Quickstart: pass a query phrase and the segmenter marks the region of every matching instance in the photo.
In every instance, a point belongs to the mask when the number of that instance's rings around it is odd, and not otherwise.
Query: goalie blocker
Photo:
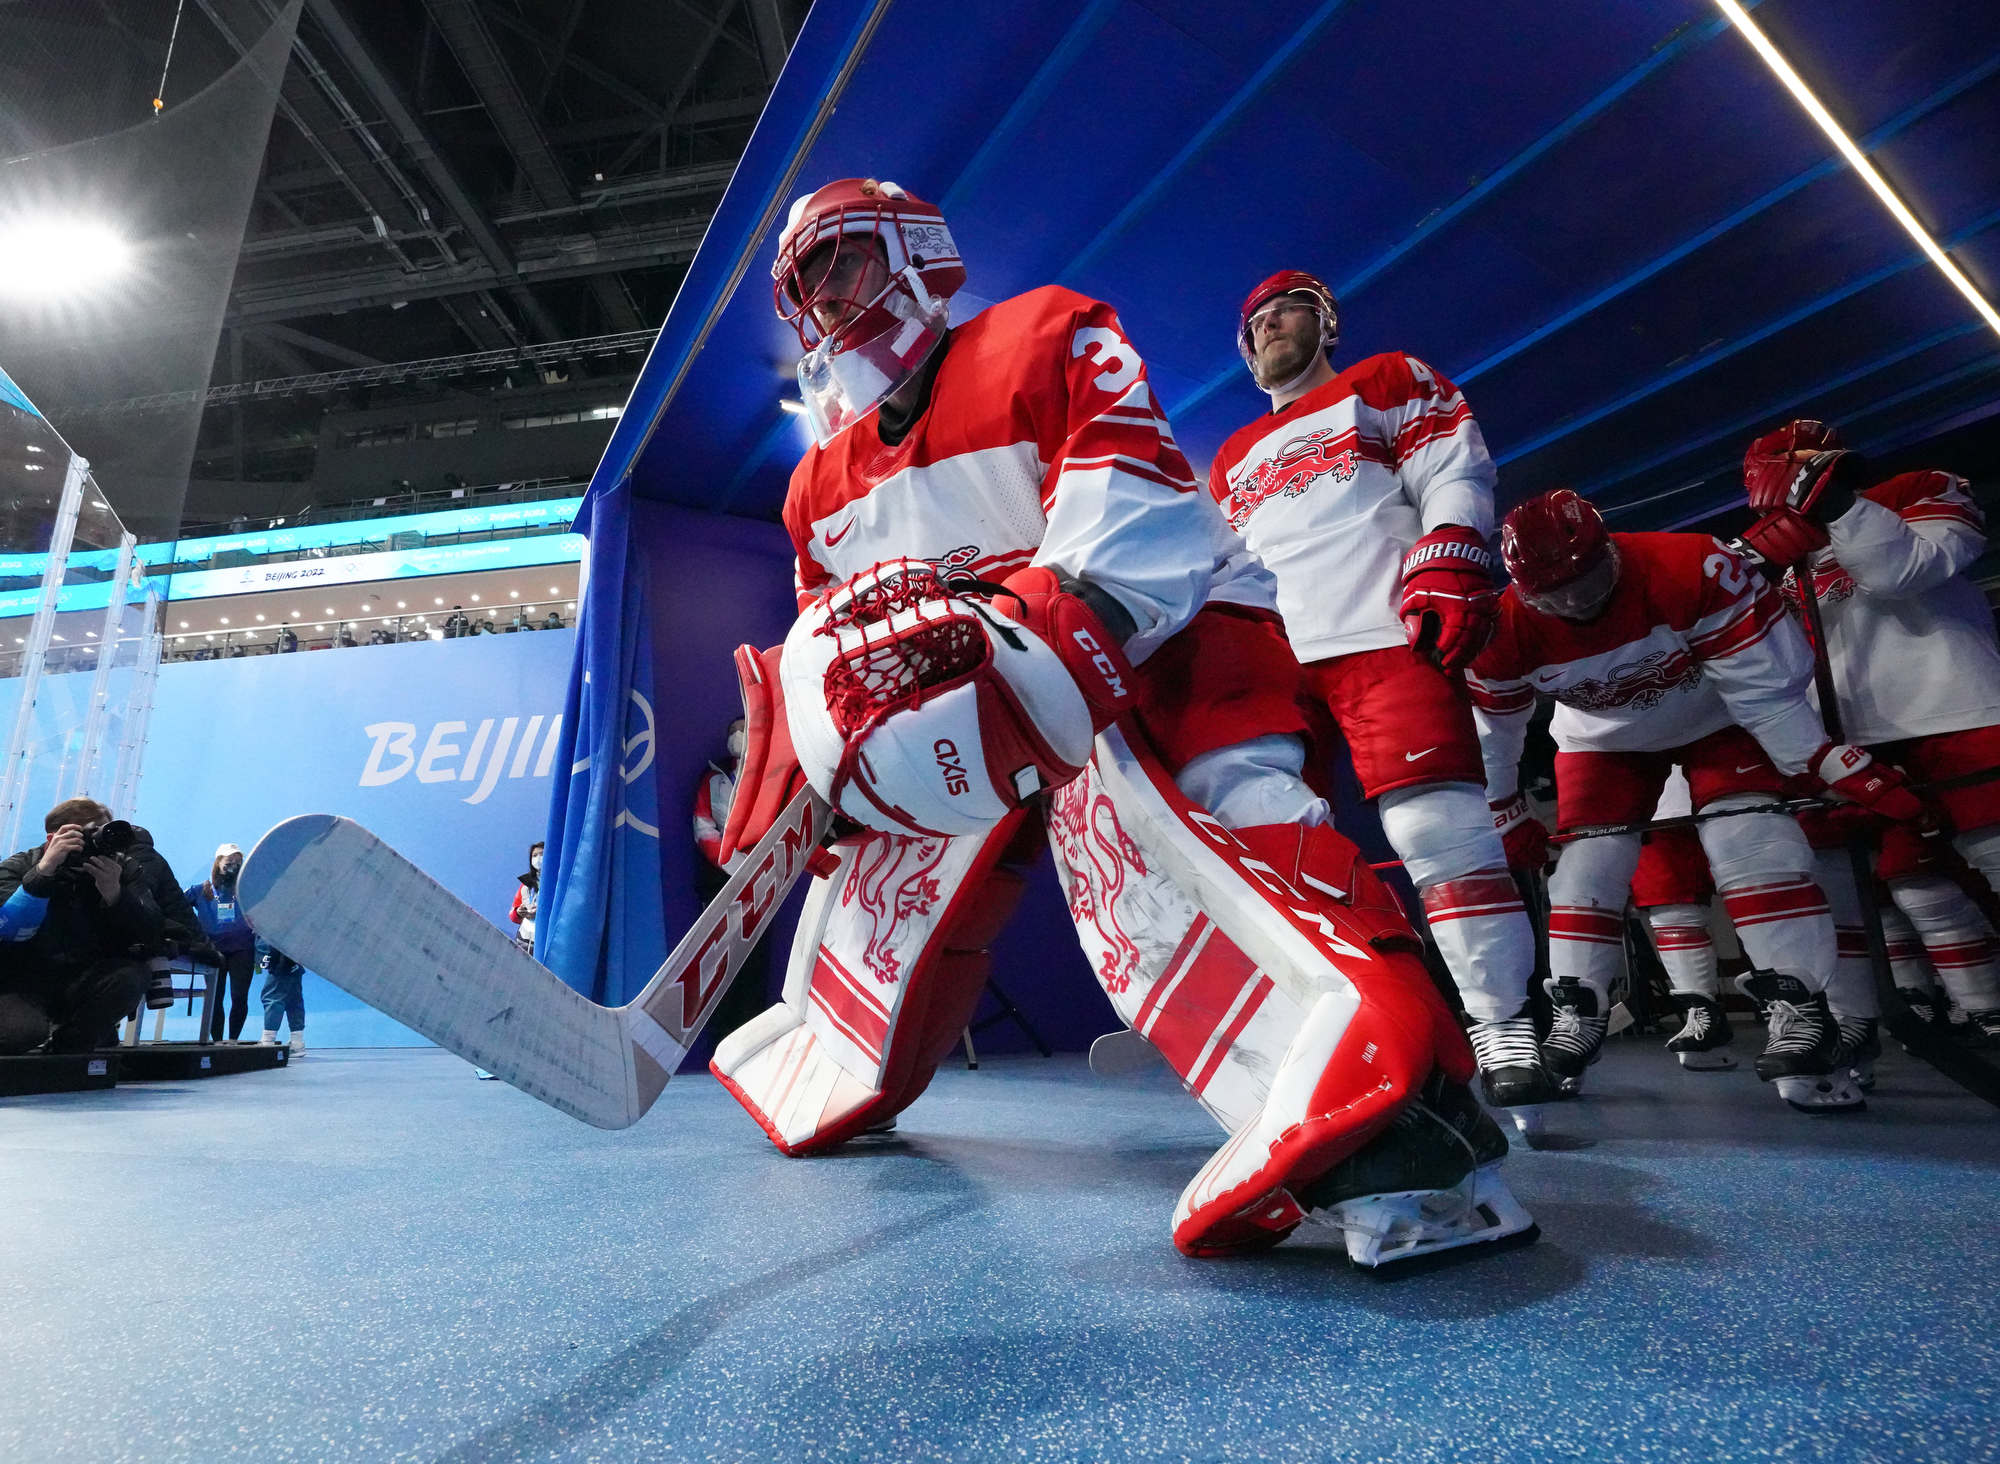
[[[1351,844],[1328,827],[1281,825],[1232,832],[1187,799],[1133,723],[1105,727],[1092,758],[1030,759],[1049,784],[1048,827],[1084,950],[1119,1015],[1149,1039],[1231,1138],[1192,1179],[1174,1213],[1173,1240],[1186,1254],[1214,1255],[1277,1244],[1318,1204],[1337,1216],[1356,1258],[1372,1263],[1522,1232],[1531,1224],[1517,1206],[1495,1202],[1494,1147],[1467,1143],[1450,1125],[1432,1125],[1444,1161],[1417,1165],[1424,1203],[1342,1188],[1343,1163],[1375,1143],[1408,1146],[1411,1125],[1388,1128],[1433,1077],[1462,1086],[1474,1071],[1467,1043],[1420,962],[1416,937]],[[1050,749],[1075,733],[1077,706],[1035,678],[1067,673],[1007,641],[1024,627],[904,566],[879,566],[811,609],[785,645],[781,680],[804,775],[854,817],[887,824],[838,844],[839,869],[815,879],[788,969],[784,1000],[724,1040],[711,1068],[786,1154],[819,1153],[892,1117],[919,1096],[978,1002],[988,968],[987,946],[1012,914],[1034,854],[1032,812],[1006,806],[980,831],[909,830],[911,815],[941,823],[936,772],[905,750],[934,747],[940,729],[969,752],[968,766],[1003,805],[1012,770],[983,755],[1021,756],[1022,708],[1060,709],[1032,725]],[[1206,612],[1184,634],[1242,635],[1252,622]],[[965,712],[984,693],[1003,733]],[[867,671],[875,702],[856,698],[857,669]],[[1405,1167],[1364,1164],[1356,1173],[1402,1172]],[[837,753],[825,734],[845,725]]]

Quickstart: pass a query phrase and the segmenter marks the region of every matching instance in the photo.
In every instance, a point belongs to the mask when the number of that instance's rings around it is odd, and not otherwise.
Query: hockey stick
[[[306,815],[281,822],[258,842],[239,877],[239,895],[254,926],[270,943],[375,1008],[547,1104],[599,1128],[627,1128],[652,1106],[827,832],[833,815],[810,788],[800,791],[706,908],[636,999],[615,1009],[593,1003],[516,947],[511,938],[355,822],[327,814]]]

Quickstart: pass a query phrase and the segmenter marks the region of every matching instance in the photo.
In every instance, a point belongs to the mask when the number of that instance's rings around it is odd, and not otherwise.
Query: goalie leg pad
[[[710,1069],[761,1125],[781,1151],[794,1156],[822,1152],[892,1117],[919,1097],[978,1005],[991,964],[984,947],[1008,921],[1026,884],[1022,871],[1004,864],[1029,816],[1017,811],[984,836],[923,840],[873,832],[843,850],[838,873],[815,881],[795,944],[784,1000],[720,1043]]]

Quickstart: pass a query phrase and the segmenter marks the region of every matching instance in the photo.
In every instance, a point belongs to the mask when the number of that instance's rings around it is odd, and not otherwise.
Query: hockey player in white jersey
[[[1497,597],[1490,549],[1496,471],[1466,401],[1449,379],[1400,351],[1372,356],[1336,372],[1328,359],[1338,340],[1338,306],[1325,284],[1306,272],[1287,269],[1261,282],[1242,303],[1237,345],[1272,410],[1232,434],[1212,461],[1209,490],[1277,579],[1278,602],[1310,696],[1338,724],[1365,796],[1376,801],[1385,834],[1419,892],[1429,925],[1473,1023],[1470,1032],[1489,1101],[1502,1106],[1535,1105],[1556,1096],[1538,1052],[1526,992],[1535,964],[1534,936],[1500,834],[1526,816],[1518,796],[1486,809],[1478,740],[1458,673],[1490,636]]]
[[[832,846],[837,867],[813,881],[782,1001],[720,1045],[712,1068],[785,1153],[816,1153],[887,1120],[921,1093],[982,992],[989,942],[1011,912],[1044,815],[1081,941],[1112,1003],[1232,1136],[1187,1187],[1174,1214],[1173,1243],[1193,1256],[1275,1245],[1316,1209],[1343,1228],[1350,1256],[1371,1263],[1530,1233],[1531,1223],[1491,1170],[1506,1142],[1469,1093],[1473,1054],[1420,962],[1408,923],[1303,781],[1296,665],[1275,622],[1270,581],[1199,489],[1150,390],[1144,365],[1109,306],[1052,287],[1000,302],[954,327],[947,308],[966,273],[939,211],[892,184],[851,178],[795,204],[773,270],[775,303],[805,348],[798,375],[816,441],[794,473],[783,516],[796,549],[801,617],[780,649],[739,651],[750,743],[721,853],[754,841],[804,780],[864,830]]]
[[[1651,815],[1671,767],[1685,770],[1697,814],[1747,810],[1704,820],[1699,833],[1717,887],[1755,969],[1745,988],[1767,1006],[1770,1033],[1756,1070],[1795,1106],[1811,1109],[1859,1106],[1859,1090],[1831,1078],[1840,1037],[1824,993],[1836,965],[1834,930],[1804,836],[1793,818],[1759,809],[1785,792],[1785,774],[1808,772],[1834,793],[1898,820],[1919,820],[1926,810],[1901,777],[1857,746],[1831,744],[1806,696],[1811,654],[1772,590],[1744,559],[1705,534],[1609,534],[1595,508],[1572,491],[1560,488],[1516,507],[1502,526],[1502,555],[1513,582],[1502,597],[1497,632],[1468,673],[1495,800],[1512,794],[1535,693],[1553,696],[1559,832],[1590,824],[1639,822]],[[1576,1092],[1604,1039],[1609,988],[1622,960],[1622,918],[1641,844],[1638,833],[1581,838],[1567,845],[1550,880],[1550,995],[1563,1015],[1545,1053],[1566,1092]]]
[[[1935,794],[1951,822],[1956,848],[1991,888],[2000,891],[2000,656],[1991,609],[1965,572],[1988,545],[1983,516],[1960,477],[1935,469],[1883,477],[1861,453],[1846,450],[1832,425],[1802,418],[1755,440],[1745,454],[1744,477],[1750,505],[1761,513],[1743,540],[1774,564],[1787,565],[1786,598],[1802,605],[1807,574],[1821,616],[1844,735],[1923,782],[1953,783]],[[1924,943],[1950,997],[1988,1039],[2000,1038],[2000,976],[1986,919],[1958,882],[1934,867],[1907,832],[1891,829],[1882,841],[1880,877]],[[1822,874],[1852,950],[1861,938],[1860,912],[1838,829],[1822,838]],[[1876,1044],[1874,1011],[1849,1034],[1850,1045],[1865,1051]]]

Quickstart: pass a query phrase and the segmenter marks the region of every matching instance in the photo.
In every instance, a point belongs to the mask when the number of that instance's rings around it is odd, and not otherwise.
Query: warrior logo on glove
[[[960,835],[987,829],[1036,793],[1074,778],[1091,754],[1092,710],[1059,655],[1039,636],[984,597],[947,584],[924,560],[893,560],[858,575],[804,612],[787,637],[780,663],[784,706],[801,769],[828,804],[868,827],[906,835]]]

